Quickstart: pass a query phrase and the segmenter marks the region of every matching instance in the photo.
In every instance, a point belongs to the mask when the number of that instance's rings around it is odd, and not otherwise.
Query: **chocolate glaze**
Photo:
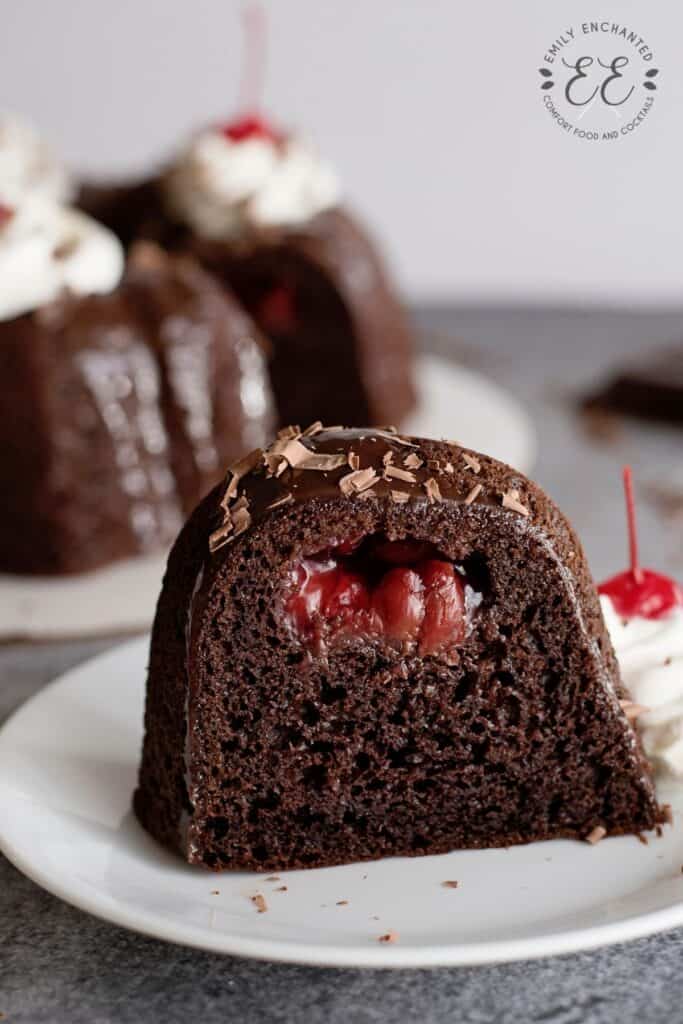
[[[190,259],[169,258],[157,250],[134,255],[122,285],[111,294],[79,298],[66,295],[45,309],[0,324],[0,442],[4,454],[0,464],[3,528],[0,532],[0,571],[43,574],[87,571],[122,557],[168,548],[184,517],[218,480],[224,463],[266,438],[272,427],[272,406],[262,351],[253,327],[212,278]]]

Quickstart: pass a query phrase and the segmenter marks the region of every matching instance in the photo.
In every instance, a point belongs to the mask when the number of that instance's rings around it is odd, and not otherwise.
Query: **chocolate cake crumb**
[[[211,891],[211,895],[220,895],[220,891],[216,889],[212,890]]]
[[[446,880],[441,883],[442,887],[452,889],[457,889],[459,886],[459,882],[456,880]]]
[[[268,907],[264,896],[260,893],[256,893],[256,894],[249,897],[256,908],[258,913],[265,913],[268,909]]]
[[[349,901],[347,900],[340,900],[336,902],[336,906],[345,906],[349,905]]]
[[[607,830],[602,826],[598,825],[593,828],[589,834],[585,837],[585,841],[592,845],[594,845],[601,841],[607,834]]]
[[[502,506],[517,512],[526,517],[528,517],[530,513],[528,508],[520,502],[520,492],[516,489],[511,489],[502,495]]]
[[[476,499],[483,490],[482,484],[476,484],[469,492],[466,497],[464,501],[465,505],[471,505]]]
[[[278,892],[287,892],[289,888],[285,885],[283,885],[278,887],[273,891]]]
[[[399,935],[396,931],[391,930],[386,933],[378,937],[377,941],[381,943],[388,944],[392,944],[397,942]]]
[[[475,474],[479,474],[481,470],[481,463],[473,456],[463,451],[462,456],[463,460],[468,468],[472,470]]]
[[[279,875],[270,875],[272,876],[268,876],[265,880],[268,882],[272,882],[281,881],[281,879]]]

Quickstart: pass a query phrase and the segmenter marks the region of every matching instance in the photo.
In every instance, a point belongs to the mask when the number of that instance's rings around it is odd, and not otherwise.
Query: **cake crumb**
[[[585,841],[591,845],[595,845],[603,839],[607,834],[607,829],[599,825],[593,828],[589,834],[585,837]]]
[[[392,944],[397,942],[399,935],[396,931],[391,930],[378,937],[377,941],[381,943],[388,944]]]
[[[452,889],[457,889],[459,886],[459,882],[456,880],[446,880],[441,883],[442,887]]]
[[[672,804],[666,803],[662,805],[661,809],[664,817],[664,821],[668,824],[673,824],[673,813]]]
[[[211,895],[220,895],[220,891],[216,889],[212,890],[211,891]]]
[[[643,832],[637,833],[637,837],[639,841],[642,845],[649,845],[649,841],[647,837]]]
[[[336,902],[336,906],[346,906],[350,903],[349,902],[348,900],[340,900]]]
[[[283,885],[278,887],[273,891],[278,892],[287,892],[289,888],[285,885]]]
[[[272,876],[268,876],[265,880],[268,882],[274,882],[281,881],[281,880],[280,876],[276,875],[270,875]]]
[[[265,913],[268,909],[268,907],[264,896],[260,893],[255,893],[257,894],[251,896],[250,898],[256,909],[258,913]]]

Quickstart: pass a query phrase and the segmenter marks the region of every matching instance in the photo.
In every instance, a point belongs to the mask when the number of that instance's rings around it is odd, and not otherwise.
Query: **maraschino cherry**
[[[265,13],[259,4],[251,4],[244,11],[245,58],[244,58],[238,106],[248,112],[227,123],[220,125],[218,129],[224,136],[234,142],[241,142],[253,139],[262,139],[277,143],[282,140],[282,134],[274,129],[263,116],[256,113],[262,92],[265,67],[266,41]]]
[[[683,605],[683,591],[674,579],[641,567],[639,562],[635,507],[631,466],[626,466],[623,470],[623,477],[627,511],[630,558],[630,569],[615,576],[599,586],[599,593],[610,598],[617,614],[625,618],[640,617],[648,619],[660,619],[677,607]]]

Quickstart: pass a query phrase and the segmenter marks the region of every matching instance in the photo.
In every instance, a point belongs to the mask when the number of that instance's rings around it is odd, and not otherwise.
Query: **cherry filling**
[[[409,540],[390,541],[380,536],[345,542],[299,561],[291,571],[284,603],[285,616],[291,629],[306,642],[330,644],[351,637],[371,640],[381,638],[414,648],[422,655],[437,654],[463,642],[467,634],[470,614],[481,598],[469,584],[463,569],[449,561],[431,544]]]
[[[290,333],[296,329],[297,323],[296,298],[294,290],[288,283],[276,284],[261,297],[254,312],[259,325],[269,334],[281,334]]]

